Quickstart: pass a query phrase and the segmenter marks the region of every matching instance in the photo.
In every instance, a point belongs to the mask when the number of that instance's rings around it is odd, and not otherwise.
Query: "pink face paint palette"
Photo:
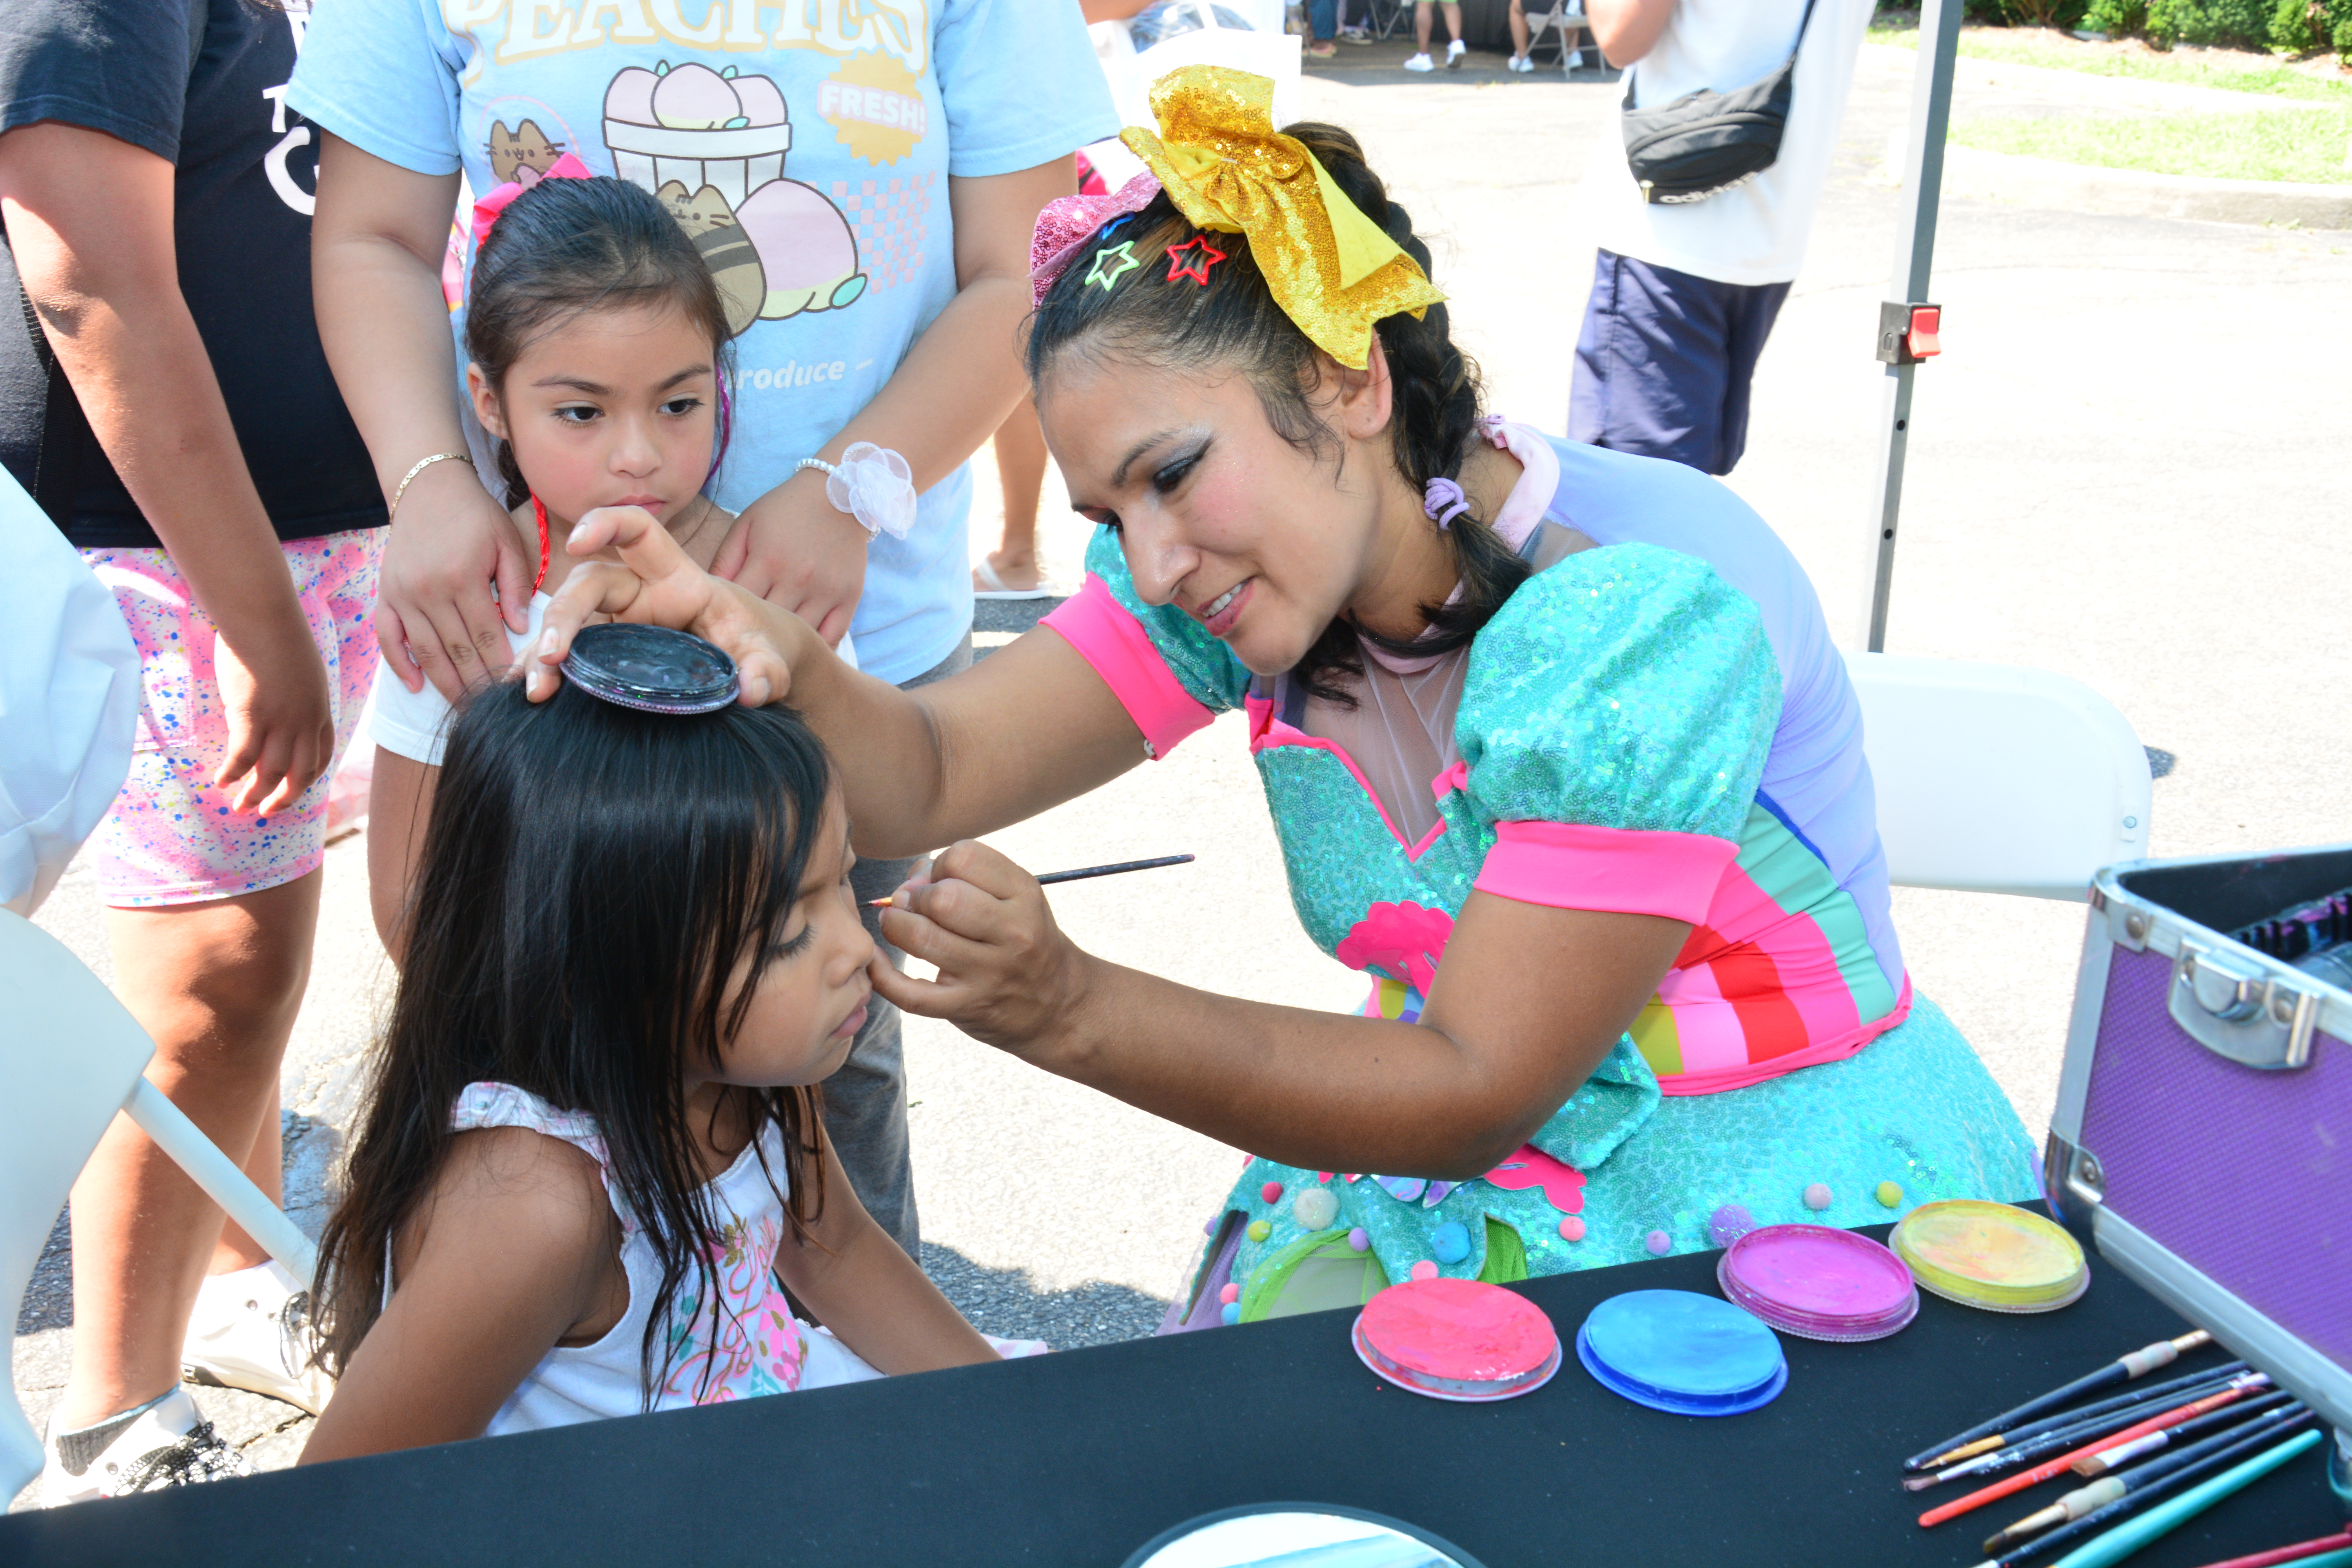
[[[1530,1393],[1550,1380],[1564,1360],[1559,1340],[1549,1318],[1532,1303],[1514,1292],[1483,1282],[1439,1277],[1399,1283],[1375,1294],[1355,1320],[1350,1340],[1359,1356],[1377,1375],[1399,1387],[1436,1399],[1475,1403],[1507,1399]]]
[[[1855,1233],[1826,1226],[1791,1224],[1760,1227],[1738,1237],[1717,1262],[1717,1279],[1727,1299],[1774,1329],[1802,1338],[1838,1342],[1856,1342],[1891,1336],[1911,1322],[1918,1310],[1918,1290],[1905,1263],[1885,1246]]]

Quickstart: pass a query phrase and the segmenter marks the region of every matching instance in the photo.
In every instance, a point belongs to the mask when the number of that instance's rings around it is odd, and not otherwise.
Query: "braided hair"
[[[1318,380],[1318,348],[1276,305],[1243,236],[1219,233],[1214,242],[1230,258],[1212,271],[1204,287],[1089,289],[1083,265],[1066,267],[1029,324],[1027,373],[1037,388],[1062,355],[1076,353],[1171,368],[1234,367],[1248,376],[1274,431],[1294,447],[1319,458],[1339,456],[1339,445],[1308,395]],[[1435,479],[1456,479],[1479,430],[1482,397],[1478,369],[1451,339],[1447,307],[1439,302],[1418,320],[1401,312],[1376,324],[1392,384],[1391,456],[1396,470],[1418,495]],[[1360,637],[1395,653],[1429,656],[1465,646],[1527,578],[1529,569],[1473,504],[1444,531],[1463,591],[1458,600],[1419,606],[1429,631],[1419,638],[1393,639],[1340,618],[1325,629],[1291,674],[1307,691],[1323,700],[1353,706],[1348,681],[1362,675]],[[1428,273],[1431,254],[1347,130],[1302,121],[1283,129],[1308,148],[1351,201]],[[1104,226],[1096,242],[1130,241],[1140,257],[1191,239],[1194,228],[1163,191],[1142,211]]]

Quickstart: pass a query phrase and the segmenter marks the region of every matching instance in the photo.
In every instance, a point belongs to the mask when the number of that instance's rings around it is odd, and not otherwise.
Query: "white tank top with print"
[[[750,1146],[708,1188],[723,1237],[709,1259],[709,1283],[690,1273],[671,1302],[656,1344],[655,1365],[663,1379],[650,1400],[645,1398],[643,1349],[646,1320],[662,1279],[659,1262],[641,1228],[605,1184],[623,1231],[620,1257],[629,1284],[629,1309],[618,1323],[591,1345],[551,1349],[500,1408],[486,1430],[495,1435],[877,1378],[883,1375],[824,1331],[796,1321],[772,1268],[786,1220],[782,1202]],[[497,1082],[477,1082],[462,1091],[452,1109],[452,1129],[522,1126],[574,1145],[607,1169],[605,1148],[594,1121],[584,1113],[559,1110],[522,1089]],[[761,1136],[768,1171],[783,1183],[782,1134],[772,1125]],[[715,1287],[719,1299],[715,1320],[704,1291]]]

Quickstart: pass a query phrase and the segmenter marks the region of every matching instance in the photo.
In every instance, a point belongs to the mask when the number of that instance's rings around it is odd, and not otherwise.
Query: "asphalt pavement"
[[[1890,650],[2044,667],[2086,680],[2176,763],[2155,785],[2153,852],[2178,856],[2351,839],[2352,500],[2352,235],[2074,214],[1958,199],[1946,204],[1935,268],[1946,352],[1918,374]],[[1241,1153],[1022,1065],[939,1024],[908,1021],[911,1120],[927,1267],[982,1328],[1076,1346],[1149,1332],[1185,1271]],[[1481,55],[1466,71],[1408,78],[1370,50],[1308,72],[1304,111],[1353,128],[1432,244],[1458,333],[1484,366],[1491,407],[1554,432],[1562,429],[1574,342],[1592,266],[1577,190],[1617,97],[1606,74],[1507,76]],[[1335,1009],[1354,1005],[1361,986],[1299,932],[1236,716],[1106,789],[992,838],[1033,869],[1191,851],[1195,865],[1061,888],[1054,907],[1075,939],[1108,958],[1244,997]],[[1748,456],[1728,481],[1780,530],[1817,583],[1835,631],[1852,640],[1866,585],[1881,371],[1871,350],[1901,202],[1880,161],[1909,103],[1911,54],[1866,47],[1807,260],[1758,371]],[[1915,982],[1959,1022],[2038,1139],[2049,1111],[2084,920],[2080,905],[1899,889],[1895,914]],[[285,1076],[290,1207],[315,1232],[389,975],[366,916],[363,845],[354,838],[331,848],[318,962]],[[70,1315],[60,1246],[18,1319],[16,1380],[36,1421],[56,1397]],[[263,1463],[287,1463],[302,1431],[283,1405],[199,1395]],[[77,869],[39,917],[104,974],[110,971],[88,872]],[[2002,112],[2066,90],[2045,71],[2006,88],[1997,75],[1963,74],[1957,112]],[[1048,475],[1048,561],[1067,581],[1085,542]],[[974,552],[991,543],[994,473],[982,454]],[[985,648],[1033,616],[992,605],[980,621]]]

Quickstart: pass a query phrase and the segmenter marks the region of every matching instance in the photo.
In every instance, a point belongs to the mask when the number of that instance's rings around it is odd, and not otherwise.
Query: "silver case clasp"
[[[2189,1037],[2209,1050],[2245,1066],[2264,1070],[2293,1070],[2308,1066],[2320,998],[2317,994],[2217,955],[2211,949],[2183,938],[2175,963],[2167,1002],[2171,1017]]]

